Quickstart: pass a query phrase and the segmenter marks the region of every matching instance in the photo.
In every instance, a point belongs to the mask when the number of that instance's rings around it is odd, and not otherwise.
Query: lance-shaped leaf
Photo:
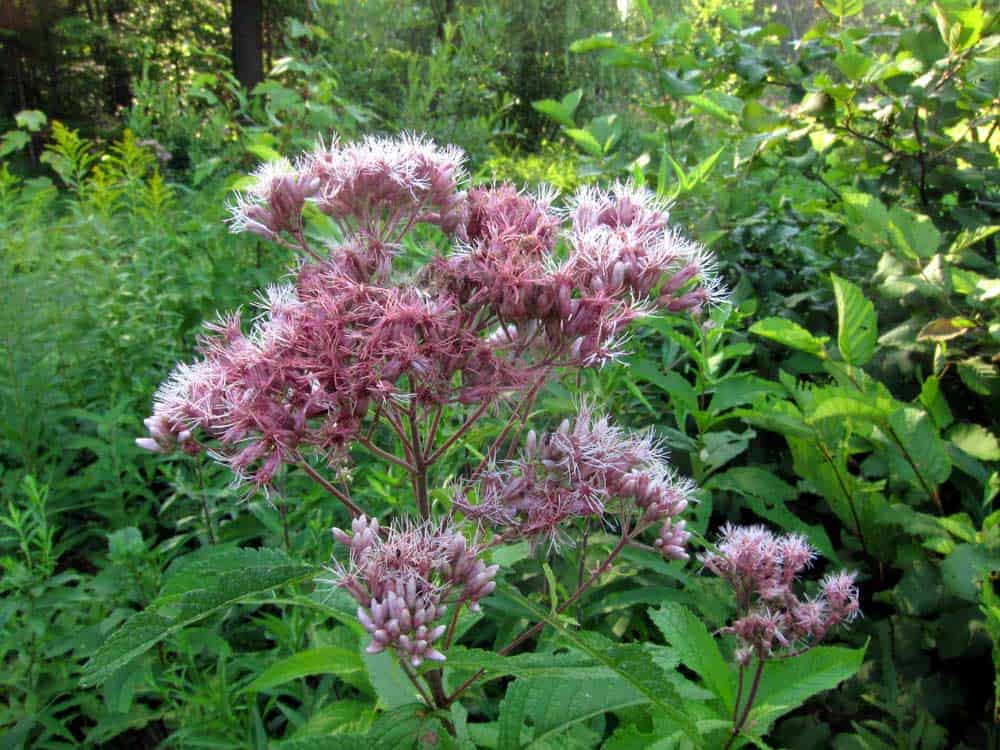
[[[211,555],[199,561],[200,577],[186,579],[197,587],[185,591],[172,587],[170,595],[155,601],[144,611],[133,616],[102,645],[85,666],[82,684],[88,686],[101,683],[118,669],[171,635],[244,599],[267,592],[288,584],[309,579],[318,573],[317,567],[292,560],[278,550],[225,550],[216,557],[221,574],[216,574]],[[236,558],[243,558],[242,569],[235,565]]]

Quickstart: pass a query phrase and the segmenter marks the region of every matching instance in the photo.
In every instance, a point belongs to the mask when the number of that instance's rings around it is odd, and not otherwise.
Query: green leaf
[[[0,143],[0,158],[4,157],[19,150],[28,144],[31,139],[29,135],[23,131],[19,130],[11,130],[4,134],[3,140]]]
[[[992,571],[1000,570],[1000,557],[995,553],[990,553],[984,546],[971,544],[961,544],[956,547],[941,565],[942,579],[950,592],[963,599],[973,602],[979,599],[979,583],[988,577]]]
[[[831,274],[835,294],[838,317],[838,345],[845,360],[854,366],[862,366],[870,360],[874,353],[878,337],[876,316],[872,302],[866,298],[856,285],[835,275]]]
[[[575,680],[553,679],[518,679],[508,688],[500,709],[498,750],[515,750],[522,747],[521,738],[524,721],[529,719],[533,728],[532,745],[556,735],[577,723],[605,713],[649,702],[649,698],[619,676],[598,673],[583,679]]]
[[[821,0],[822,7],[841,21],[845,18],[860,13],[863,9],[863,0]]]
[[[485,670],[483,680],[489,680],[507,676],[514,676],[520,678],[539,678],[582,679],[595,674],[595,670],[604,669],[597,662],[586,656],[575,653],[527,653],[514,656],[500,656],[496,652],[453,645],[448,651],[445,666],[452,670],[465,670],[472,672],[481,669]],[[605,676],[613,673],[605,672]]]
[[[560,124],[568,128],[574,128],[573,116],[583,96],[583,89],[578,89],[566,95],[561,101],[546,99],[532,103],[533,108],[555,120]]]
[[[715,640],[702,621],[683,605],[672,603],[666,603],[658,609],[647,610],[650,618],[677,653],[682,663],[698,674],[706,685],[720,700],[727,711],[732,711],[734,703],[733,683],[734,673],[723,657]]]
[[[965,452],[974,457],[984,461],[1000,461],[1000,443],[994,434],[981,425],[968,423],[956,424],[948,433],[948,439]]]
[[[996,388],[998,380],[996,366],[977,358],[973,357],[957,362],[957,369],[962,382],[972,391],[980,395],[989,396]]]
[[[320,570],[314,566],[295,562],[280,552],[285,561],[272,566],[275,550],[248,550],[223,551],[222,575],[214,574],[210,558],[203,560],[200,569],[205,574],[197,580],[198,588],[174,592],[172,596],[154,601],[146,610],[135,615],[111,635],[86,664],[81,684],[88,686],[100,684],[115,671],[171,635],[244,599],[296,582],[314,577]],[[242,569],[233,569],[234,556],[242,557],[245,564]],[[261,567],[260,560],[266,560],[268,565]]]
[[[791,348],[806,352],[821,358],[826,357],[825,346],[828,337],[816,337],[797,323],[783,318],[771,317],[760,320],[748,329],[752,334],[775,341]]]
[[[272,664],[256,677],[244,690],[248,692],[259,692],[309,675],[324,674],[339,674],[363,672],[365,667],[359,654],[353,650],[332,646],[326,646],[302,651]]]
[[[579,146],[593,156],[600,157],[603,155],[604,151],[603,147],[591,133],[586,130],[577,128],[567,128],[564,132]]]
[[[938,250],[941,243],[941,235],[929,217],[909,211],[897,205],[889,211],[889,221],[887,228],[889,239],[900,252],[908,257],[926,259],[933,257]]]
[[[848,419],[853,418],[877,422],[888,417],[889,411],[884,404],[859,392],[856,397],[848,394],[835,395],[822,399],[807,416],[807,422],[811,424],[826,419]]]
[[[927,489],[932,489],[946,480],[951,472],[951,462],[944,443],[929,416],[922,410],[909,407],[905,407],[892,413],[889,417],[889,425],[894,439],[902,451],[907,465]]]
[[[698,740],[698,730],[694,723],[678,705],[680,701],[676,691],[668,681],[662,669],[651,660],[648,652],[639,644],[617,645],[596,633],[574,631],[569,629],[559,620],[508,585],[501,585],[497,589],[539,621],[544,621],[553,627],[566,643],[606,667],[647,697],[665,717],[671,720],[692,740]]]
[[[769,662],[765,665],[752,716],[763,725],[758,731],[762,734],[779,717],[797,708],[814,695],[834,688],[857,673],[864,659],[866,648],[854,649],[819,646],[791,659]]]
[[[366,653],[361,655],[368,672],[368,676],[378,698],[379,706],[386,709],[394,709],[410,704],[419,699],[419,694],[404,672],[391,650],[386,650],[374,655]]]
[[[37,110],[22,110],[15,115],[15,120],[17,127],[25,129],[31,132],[36,132],[42,128],[48,121],[44,112]]]
[[[876,246],[883,242],[890,221],[888,212],[883,204],[875,197],[867,193],[844,190],[841,194],[843,209],[843,220],[849,231],[864,244],[871,246]]]
[[[963,336],[975,327],[974,322],[961,318],[939,318],[928,323],[922,327],[917,336],[917,341],[948,341]]]
[[[943,429],[951,425],[954,420],[951,410],[945,397],[940,388],[940,379],[936,376],[930,376],[922,383],[919,400],[930,415],[939,429]]]
[[[706,94],[692,94],[683,97],[689,104],[724,123],[732,125],[736,123],[736,117],[734,112],[727,108],[721,103],[717,101],[718,97],[711,97]],[[738,100],[740,108],[742,108],[742,101]]]
[[[587,38],[574,41],[569,48],[571,52],[578,53],[582,53],[600,50],[613,49],[619,46],[612,36],[609,32],[596,34]]]

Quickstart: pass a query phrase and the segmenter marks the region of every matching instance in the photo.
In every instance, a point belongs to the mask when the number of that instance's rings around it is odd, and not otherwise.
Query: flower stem
[[[363,510],[357,505],[344,493],[337,488],[330,482],[316,471],[301,455],[297,455],[298,465],[315,481],[346,506],[354,518],[363,515]]]
[[[629,541],[630,535],[628,531],[624,531],[622,537],[603,562],[586,580],[581,583],[574,593],[555,610],[554,614],[559,615],[574,604],[611,566],[614,561]],[[547,623],[545,619],[535,624],[497,652],[499,656],[504,656],[510,653],[519,646],[539,633]],[[445,708],[452,703],[476,681],[485,673],[485,669],[480,669],[455,690],[441,707]]]
[[[758,663],[747,699],[746,703],[740,716],[738,721],[734,723],[731,736],[723,750],[729,750],[742,730],[747,720],[753,705],[759,686],[764,666],[767,661],[758,653]]]

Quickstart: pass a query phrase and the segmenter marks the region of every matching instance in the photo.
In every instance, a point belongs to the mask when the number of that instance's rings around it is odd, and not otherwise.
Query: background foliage
[[[842,639],[769,673],[749,728],[758,747],[984,747],[996,744],[1000,609],[993,581],[1000,566],[997,432],[1000,276],[996,257],[1000,137],[1000,24],[989,4],[828,1],[821,3],[634,3],[625,8],[602,2],[268,3],[267,78],[249,92],[228,71],[225,3],[91,1],[0,5],[5,72],[0,120],[0,287],[0,562],[1,732],[12,747],[405,747],[436,742],[468,747],[670,747],[723,744],[734,681],[730,639],[711,636],[732,613],[722,589],[694,563],[666,563],[638,549],[567,617],[548,614],[551,590],[568,590],[603,538],[540,563],[526,547],[502,548],[508,583],[486,602],[488,619],[467,622],[449,680],[488,665],[490,679],[448,717],[417,712],[392,661],[362,655],[353,609],[313,582],[330,555],[329,527],[345,519],[294,475],[276,502],[236,497],[222,469],[142,454],[133,444],[154,389],[174,360],[190,355],[200,321],[242,303],[292,260],[225,231],[223,200],[249,166],[329,136],[416,129],[467,148],[476,178],[552,183],[567,193],[579,184],[631,177],[675,202],[674,222],[716,251],[734,301],[697,323],[659,321],[635,343],[628,368],[608,369],[587,381],[622,424],[653,427],[704,492],[690,524],[704,536],[728,520],[803,532],[831,565],[860,571],[865,615]],[[358,457],[352,485],[368,507],[387,511],[411,502],[402,475]],[[532,650],[499,660],[491,650],[538,617],[551,622]],[[558,424],[578,384],[554,384],[540,401],[538,419]]]

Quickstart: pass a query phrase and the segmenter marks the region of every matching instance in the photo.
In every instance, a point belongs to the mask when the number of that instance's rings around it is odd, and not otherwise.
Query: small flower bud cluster
[[[752,654],[764,659],[780,648],[794,652],[818,643],[833,629],[854,619],[859,613],[859,592],[855,582],[855,574],[845,571],[825,577],[820,583],[818,594],[812,598],[800,598],[794,589],[801,573],[810,567],[816,553],[800,534],[777,536],[762,526],[745,527],[726,525],[721,532],[716,551],[704,555],[700,558],[706,568],[727,582],[735,592],[740,617],[722,632],[734,633],[742,644],[737,657],[746,663]]]
[[[445,625],[435,625],[446,613],[448,603],[465,604],[475,611],[479,611],[479,601],[494,590],[497,565],[487,566],[478,558],[478,549],[469,547],[463,535],[456,530],[427,523],[418,526],[401,525],[382,528],[376,520],[363,515],[353,520],[351,533],[333,528],[333,537],[349,551],[348,567],[340,565],[334,568],[335,583],[349,592],[359,604],[357,615],[360,623],[372,637],[367,652],[376,653],[392,647],[417,667],[425,660],[444,661],[445,656],[436,645],[447,630]]]
[[[607,417],[596,415],[588,404],[583,403],[573,423],[566,419],[555,432],[540,437],[529,431],[520,459],[502,468],[494,468],[485,474],[479,485],[479,502],[475,504],[460,496],[455,504],[468,516],[516,530],[517,535],[527,538],[546,537],[557,540],[560,526],[575,518],[599,516],[611,510],[629,512],[636,524],[663,523],[656,545],[668,559],[687,559],[684,547],[688,538],[683,521],[674,520],[687,508],[695,489],[692,484],[675,476],[666,465],[662,454],[649,435],[631,435],[611,424]]]

